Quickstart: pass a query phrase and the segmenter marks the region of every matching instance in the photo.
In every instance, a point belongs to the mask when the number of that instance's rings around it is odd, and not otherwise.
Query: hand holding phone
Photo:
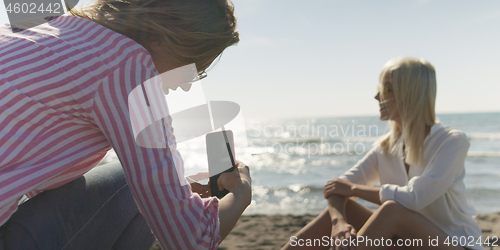
[[[206,135],[206,140],[208,163],[209,167],[210,181],[210,185],[212,196],[218,197],[219,199],[225,196],[230,190],[225,189],[221,191],[219,188],[218,179],[222,173],[231,172],[236,168],[234,153],[234,141],[232,131],[228,130],[227,131],[223,130],[218,132],[210,133]]]
[[[229,190],[233,191],[236,189],[241,188],[241,186],[247,186],[251,188],[251,180],[249,168],[248,166],[241,162],[237,162],[237,164],[235,168],[232,172],[228,173],[222,173],[219,178],[218,181],[218,185],[219,189],[223,189],[224,187]]]

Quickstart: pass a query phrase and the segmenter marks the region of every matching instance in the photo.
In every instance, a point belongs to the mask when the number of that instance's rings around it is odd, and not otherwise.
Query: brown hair
[[[228,47],[239,42],[239,35],[236,30],[236,19],[234,15],[234,8],[230,0],[99,0],[99,1],[80,10],[72,9],[67,11],[72,15],[87,18],[134,40],[150,51],[150,42],[158,42],[165,45],[169,55],[169,63],[176,68],[192,63],[196,64],[198,71],[204,71]]]

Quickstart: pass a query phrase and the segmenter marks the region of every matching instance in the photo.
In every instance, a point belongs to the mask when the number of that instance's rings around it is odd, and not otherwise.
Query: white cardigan
[[[381,183],[380,198],[382,203],[388,200],[393,200],[407,208],[423,215],[450,236],[466,237],[468,243],[473,240],[470,236],[474,237],[473,244],[464,246],[473,249],[484,249],[475,243],[482,233],[473,217],[477,213],[466,199],[465,188],[463,181],[465,174],[464,163],[470,144],[463,132],[437,123],[433,125],[429,134],[424,140],[424,166],[416,165],[410,165],[409,174],[407,175],[403,160],[402,146],[399,149],[397,155],[383,154],[379,144],[374,145],[364,158],[339,178],[346,179],[353,183],[365,185],[374,186],[378,183]]]

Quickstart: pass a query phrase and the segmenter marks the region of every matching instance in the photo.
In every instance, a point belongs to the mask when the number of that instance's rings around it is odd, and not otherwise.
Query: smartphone
[[[219,199],[225,196],[229,191],[225,189],[222,191],[219,190],[217,183],[218,178],[222,173],[229,172],[233,171],[235,167],[234,140],[232,131],[228,130],[221,131],[210,133],[206,135],[206,145],[210,179],[210,185],[212,196],[218,197]]]

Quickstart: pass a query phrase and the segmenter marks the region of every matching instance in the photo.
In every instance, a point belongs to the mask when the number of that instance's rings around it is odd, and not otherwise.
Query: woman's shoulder
[[[134,40],[126,36],[108,28],[98,23],[88,19],[80,17],[68,15],[64,15],[56,18],[50,21],[49,25],[60,30],[60,35],[58,38],[64,43],[71,44],[78,53],[85,54],[89,54],[89,57],[93,57],[96,61],[103,62],[102,66],[106,68],[111,72],[119,68],[126,68],[131,66],[127,62],[132,60],[144,62],[148,69],[153,71],[154,68],[150,54],[145,48]]]
[[[391,133],[390,132],[381,136],[377,139],[376,140],[372,145],[372,149],[370,151],[374,153],[380,154],[384,154],[383,151],[383,147],[382,145],[386,139],[388,139],[391,135]]]
[[[441,124],[442,123],[435,123],[431,128],[430,136],[431,135],[440,137],[444,139],[454,138],[459,139],[467,139],[467,136],[465,132],[459,129],[454,128],[450,126]]]
[[[96,42],[112,42],[116,47],[120,43],[126,42],[128,46],[127,49],[138,50],[147,53],[147,50],[141,45],[132,39],[126,36],[108,28],[102,25],[97,22],[81,17],[69,15],[64,15],[51,19],[49,22],[50,26],[54,27],[58,29],[66,31],[71,34],[66,35],[76,35],[70,32],[84,31],[88,34],[86,38],[92,38],[96,40]]]
[[[117,32],[107,28],[94,21],[84,18],[66,14],[59,16],[52,16],[44,18],[46,22],[28,29],[13,31],[15,28],[8,24],[0,26],[0,44],[7,45],[18,42],[25,43],[30,40],[30,45],[39,47],[43,49],[62,51],[70,50],[96,54],[97,55],[102,55],[106,57],[112,57],[118,53],[123,54],[144,53],[149,55],[149,52],[141,45],[132,39]],[[76,53],[57,53],[60,55],[73,55]]]
[[[383,138],[381,138],[386,136],[382,136],[382,137],[378,139],[372,144],[372,148],[365,154],[367,155],[371,155],[375,157],[378,157],[383,155],[386,156],[391,154],[385,154],[383,151],[383,147],[382,149],[381,143]]]
[[[438,147],[445,145],[450,146],[459,144],[469,147],[470,143],[465,132],[459,129],[454,128],[450,126],[441,124],[442,123],[436,123],[431,127],[431,131],[427,139],[426,137],[427,146],[430,146],[434,145]]]

